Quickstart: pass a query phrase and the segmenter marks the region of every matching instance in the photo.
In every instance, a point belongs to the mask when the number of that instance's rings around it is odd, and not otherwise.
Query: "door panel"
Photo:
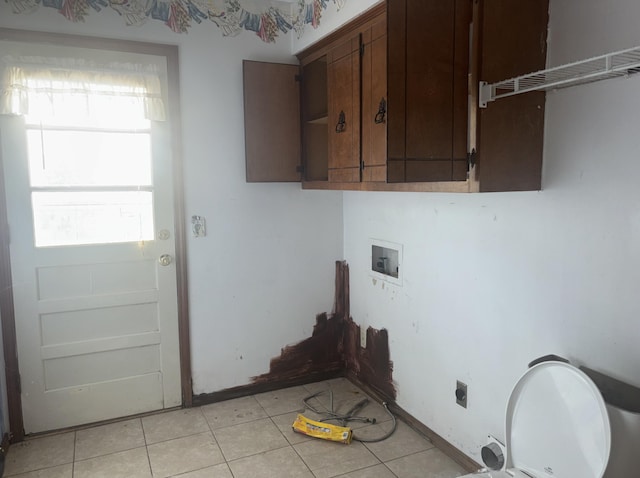
[[[34,423],[39,423],[39,428],[46,430],[58,429],[69,424],[85,424],[116,417],[128,416],[146,411],[162,409],[166,405],[162,398],[164,382],[161,373],[157,372],[122,379],[116,381],[94,382],[79,386],[50,391],[46,392],[46,409],[32,400],[23,400],[23,410],[25,421],[25,428],[27,433],[35,432]]]
[[[453,0],[444,2],[435,0],[389,0],[389,60],[388,92],[389,98],[388,148],[389,163],[388,182],[457,181],[466,180],[466,168],[460,168],[458,163],[466,160],[468,129],[467,125],[468,107],[469,38],[472,2],[468,0]]]
[[[389,165],[388,178],[389,182],[400,182],[405,180],[403,161],[406,157],[406,77],[407,45],[406,41],[407,15],[407,0],[388,0],[387,4],[388,30],[388,115],[387,129],[388,133],[388,151]]]
[[[373,181],[386,182],[387,142],[387,53],[386,16],[382,16],[382,18],[363,33],[364,53],[362,57],[362,145],[363,181]]]
[[[43,346],[53,345],[67,341],[74,342],[96,340],[104,336],[112,337],[117,334],[132,335],[145,333],[158,330],[158,315],[157,306],[152,303],[156,294],[149,294],[149,303],[112,306],[107,305],[103,302],[98,308],[86,310],[76,305],[68,305],[61,301],[40,309]],[[131,297],[117,297],[117,303],[124,302]]]
[[[300,84],[299,79],[300,71],[298,65],[269,63],[244,60],[243,65],[245,132],[246,166],[246,182],[299,182],[301,178],[300,170],[301,160],[300,119]]]
[[[453,143],[452,156],[454,160],[466,160],[468,148],[469,84],[470,54],[470,27],[472,16],[472,4],[467,0],[455,0],[455,16],[453,82]],[[455,174],[456,166],[454,163],[452,180],[466,180],[467,171],[465,166],[462,176]]]
[[[175,256],[171,152],[168,122],[152,123],[150,136],[152,156],[152,185],[141,188],[153,196],[153,217],[150,238],[137,241],[109,242],[110,226],[104,227],[105,243],[88,244],[74,243],[50,247],[36,246],[32,200],[40,190],[30,182],[26,126],[23,118],[0,116],[9,226],[11,235],[10,245],[17,342],[25,431],[30,434],[181,405],[181,398],[175,263],[161,266],[158,259],[162,254]],[[120,204],[107,211],[120,210],[125,226],[131,217],[128,209]],[[114,167],[120,167],[120,161],[113,161]]]
[[[478,138],[478,162],[476,172],[483,192],[526,190],[539,190],[541,186],[541,174],[544,138],[545,92],[537,91],[502,99],[493,103],[491,108],[481,109],[479,113]],[[547,47],[547,28],[549,17],[549,0],[520,2],[481,2],[481,29],[482,33],[479,56],[479,78],[490,83],[536,71],[545,68]]]
[[[429,1],[425,2],[409,1],[407,16],[407,45],[421,45],[417,48],[409,48],[407,53],[406,96],[412,100],[407,102],[406,147],[406,158],[427,159],[442,159],[451,157],[452,141],[452,68],[454,28],[454,6],[452,2]],[[426,26],[425,19],[430,19]]]
[[[329,109],[328,113],[329,139],[329,180],[337,181],[360,182],[360,73],[359,34],[337,46],[328,53],[328,89]]]

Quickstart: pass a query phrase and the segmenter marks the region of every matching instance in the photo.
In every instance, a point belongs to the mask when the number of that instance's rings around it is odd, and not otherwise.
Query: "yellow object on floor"
[[[315,421],[307,418],[298,413],[297,417],[292,426],[294,432],[304,434],[313,437],[331,441],[334,441],[346,444],[350,444],[352,440],[352,430],[347,427],[343,427],[322,422]]]

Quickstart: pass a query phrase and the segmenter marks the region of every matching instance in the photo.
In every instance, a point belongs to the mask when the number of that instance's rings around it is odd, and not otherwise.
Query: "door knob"
[[[160,256],[158,260],[161,266],[167,266],[171,264],[173,260],[172,256],[168,254],[164,254]]]

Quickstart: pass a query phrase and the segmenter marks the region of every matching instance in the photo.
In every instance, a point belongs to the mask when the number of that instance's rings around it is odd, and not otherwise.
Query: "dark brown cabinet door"
[[[469,38],[472,9],[471,0],[388,0],[389,67],[388,82],[388,108],[389,112],[388,135],[388,182],[437,181],[466,180],[467,167],[467,130],[469,53]]]
[[[328,161],[330,182],[360,182],[360,34],[349,38],[330,50],[327,55],[328,111],[329,157]]]
[[[362,117],[361,121],[362,137],[362,182],[386,182],[387,144],[387,33],[386,16],[381,16],[372,26],[364,31],[362,35],[363,50],[362,59]]]
[[[480,191],[539,190],[541,186],[545,100],[545,92],[529,92],[490,103],[486,109],[481,109],[479,116],[477,177]],[[549,0],[482,0],[479,6],[481,39],[479,43],[479,79],[491,83],[544,69],[546,61],[546,42]]]
[[[299,74],[299,67],[294,65],[267,63],[244,60],[243,65],[246,167],[246,182],[299,182],[301,178],[299,167],[301,163],[300,125],[300,95],[299,82],[295,79]]]

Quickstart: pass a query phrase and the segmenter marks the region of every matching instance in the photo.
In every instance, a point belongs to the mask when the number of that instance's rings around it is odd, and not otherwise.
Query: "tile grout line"
[[[142,417],[135,418],[128,418],[119,422],[116,422],[103,425],[99,425],[95,427],[90,427],[75,431],[74,444],[73,471],[75,475],[75,464],[76,464],[111,456],[121,453],[124,453],[145,448],[149,462],[148,450],[146,442],[146,436],[142,422]],[[77,460],[77,451],[76,447],[77,439],[77,433],[80,431],[85,431],[112,425],[116,423],[121,423],[129,421],[133,422],[138,420],[143,436],[144,443],[140,445],[120,450],[110,451],[110,452],[87,457]],[[149,463],[149,469],[151,473],[151,466]]]
[[[309,472],[314,476],[316,475],[312,472],[307,464],[298,453],[283,433],[278,427],[274,420],[273,421],[274,416],[279,416],[299,411],[299,408],[287,411],[273,415],[269,413],[256,397],[256,395],[250,395],[266,416],[257,418],[241,423],[213,429],[209,421],[205,419],[223,456],[231,474],[235,476],[229,464],[237,461],[273,451],[282,450],[290,447],[300,459]],[[283,438],[286,445],[279,447],[255,453],[229,460],[224,453],[215,435],[215,431],[257,421],[266,419],[269,419],[270,423],[278,430]],[[310,391],[305,387],[303,387],[308,392]]]
[[[212,427],[203,410],[203,407],[198,407],[202,415],[214,441],[228,469],[230,474],[234,478],[235,476],[233,472],[230,467],[225,455]]]
[[[383,465],[393,476],[394,477],[398,478],[398,474],[397,476],[387,465],[387,462],[382,462]]]
[[[292,446],[286,438],[278,428],[278,431],[282,434],[285,441],[285,445],[274,448],[256,452],[243,456],[231,459],[227,459],[223,452],[223,455],[227,463],[235,462],[249,457],[252,457],[272,451],[281,450],[290,446]],[[265,417],[267,418],[263,418],[253,421],[265,420],[269,419],[273,425],[277,427],[273,422],[270,417]],[[250,422],[246,422],[239,425],[243,425],[247,423],[252,423]]]
[[[205,416],[205,419],[210,430],[210,432],[219,450],[222,457],[229,468],[228,463],[229,463],[225,454],[221,446],[217,437],[216,436],[215,432],[211,427],[211,426],[208,422]]]
[[[146,445],[137,446],[123,450],[114,451],[107,453],[94,456],[87,457],[76,461],[74,458],[74,463],[82,463],[88,461],[97,459],[114,455],[140,449],[143,448],[147,449]],[[46,467],[45,470],[52,467]],[[9,476],[5,478],[12,478]],[[38,471],[37,469],[33,471]],[[58,466],[60,465],[55,465]]]
[[[254,395],[250,395],[248,396],[235,398],[228,401],[240,399],[253,398],[258,406],[260,407],[265,414],[265,416],[261,417],[257,417],[253,419],[238,423],[235,423],[228,425],[221,426],[214,429],[209,421],[204,414],[204,412],[202,412],[209,427],[212,433],[216,434],[215,433],[216,430],[220,430],[247,423],[267,418],[269,418],[269,416],[265,410],[260,404],[254,397]],[[197,408],[203,409],[201,408],[205,407],[209,407],[212,405],[216,405],[216,403],[213,404],[205,405]],[[222,402],[216,402],[219,403],[225,403],[224,401]]]
[[[311,475],[315,477],[315,475],[306,462],[293,445],[289,441],[282,431],[278,428],[277,424],[274,422],[273,417],[269,417],[274,425],[278,429],[288,445],[298,457],[307,469]],[[288,412],[286,413],[290,413],[292,412]]]
[[[216,436],[215,432],[206,416],[202,410],[202,407],[199,407],[202,414],[204,418],[210,433],[213,438],[218,449],[224,460],[224,462],[232,475],[233,477],[233,473],[229,465],[229,463]]]
[[[144,442],[144,445],[146,453],[147,458],[147,462],[149,466],[149,471],[151,475],[152,478],[153,478],[153,470],[150,459],[149,450],[149,445],[147,440],[146,433],[142,419],[142,417],[139,418],[140,422],[140,425],[142,430]]]
[[[209,427],[219,449],[224,459],[228,469],[232,476],[232,477],[236,477],[230,465],[230,461],[228,460],[221,447],[215,434],[215,432],[208,421],[205,415],[205,420]],[[260,408],[265,414],[267,413],[265,409],[255,397],[255,393],[254,395],[250,395]],[[258,418],[244,423],[249,423],[260,419],[262,418]],[[222,427],[219,429],[228,428],[226,427]],[[234,424],[229,426],[235,426]],[[249,455],[254,457],[255,455]],[[204,416],[204,411],[203,414]],[[245,458],[247,457],[242,457]],[[242,458],[237,458],[240,459]],[[235,460],[230,460],[233,461]]]
[[[274,451],[282,450],[289,447],[293,447],[291,445],[287,443],[287,445],[280,447],[267,450],[249,454],[249,455],[244,456],[232,459],[227,461],[225,458],[225,460],[227,464],[236,462],[244,459],[253,457]]]
[[[75,473],[76,444],[77,440],[77,431],[74,431],[74,444],[72,460],[72,470],[71,468],[72,473],[71,474],[72,478],[74,477]]]

